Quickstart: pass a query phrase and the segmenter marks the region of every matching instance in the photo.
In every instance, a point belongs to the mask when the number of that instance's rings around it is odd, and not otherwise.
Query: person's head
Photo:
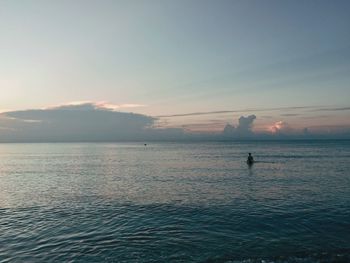
[[[249,153],[249,156],[251,156],[251,153]]]

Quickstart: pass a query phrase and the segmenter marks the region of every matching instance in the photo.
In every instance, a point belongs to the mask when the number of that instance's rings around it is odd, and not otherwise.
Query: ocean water
[[[330,262],[350,262],[350,141],[286,141],[282,142],[244,142],[150,143],[145,147],[143,143],[31,144],[0,144],[0,262]],[[245,163],[247,152],[252,152],[257,161],[250,169]]]

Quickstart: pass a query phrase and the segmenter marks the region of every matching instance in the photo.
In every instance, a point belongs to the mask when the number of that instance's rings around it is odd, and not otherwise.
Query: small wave
[[[325,252],[325,253],[314,254],[301,256],[283,256],[267,258],[255,258],[241,259],[235,260],[237,259],[229,260],[225,259],[221,260],[215,260],[209,259],[204,262],[212,262],[235,263],[346,263],[350,262],[350,256],[349,252],[329,253]]]

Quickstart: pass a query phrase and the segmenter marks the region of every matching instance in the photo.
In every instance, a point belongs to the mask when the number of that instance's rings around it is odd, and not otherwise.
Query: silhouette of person
[[[247,164],[251,165],[252,164],[254,163],[254,159],[252,155],[251,154],[250,152],[247,159]]]

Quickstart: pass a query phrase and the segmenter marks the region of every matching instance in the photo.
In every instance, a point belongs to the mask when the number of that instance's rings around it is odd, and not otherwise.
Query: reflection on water
[[[350,245],[350,142],[341,141],[305,142],[301,142],[181,143],[135,144],[0,144],[0,229],[2,238],[0,242],[0,260],[31,261],[62,261],[77,260],[82,262],[117,261],[148,262],[153,261],[208,261],[253,260],[267,259],[294,262],[308,262],[348,260]],[[249,168],[246,163],[247,152],[252,152],[257,162]]]

